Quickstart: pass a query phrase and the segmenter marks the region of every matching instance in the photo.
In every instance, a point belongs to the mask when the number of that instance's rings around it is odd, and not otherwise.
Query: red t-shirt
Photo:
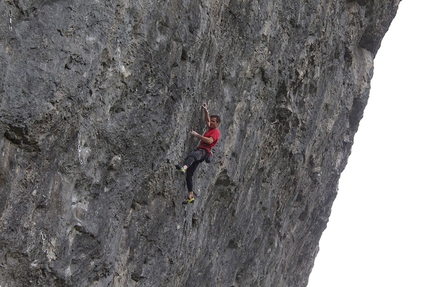
[[[210,137],[214,140],[213,141],[210,145],[205,143],[202,141],[200,141],[200,144],[197,149],[205,148],[208,152],[210,152],[212,148],[216,145],[221,135],[219,129],[215,128],[217,129],[210,129],[202,136],[206,137]]]

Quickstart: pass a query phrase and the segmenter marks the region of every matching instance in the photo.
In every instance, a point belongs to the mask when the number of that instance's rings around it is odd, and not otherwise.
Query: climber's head
[[[214,129],[219,127],[217,126],[219,126],[221,122],[221,118],[217,115],[211,115],[210,118],[210,129]]]

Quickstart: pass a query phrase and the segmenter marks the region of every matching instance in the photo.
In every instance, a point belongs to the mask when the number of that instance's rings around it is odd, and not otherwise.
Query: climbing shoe
[[[183,174],[185,174],[185,169],[181,166],[178,164],[175,165],[175,166],[177,170],[178,170]]]
[[[192,198],[186,198],[186,200],[181,203],[184,204],[194,203],[194,197]]]

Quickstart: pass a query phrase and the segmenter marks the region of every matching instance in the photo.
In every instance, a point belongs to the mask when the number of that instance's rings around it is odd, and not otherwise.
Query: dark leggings
[[[186,176],[186,180],[187,188],[189,192],[193,191],[193,180],[192,178],[195,171],[199,164],[204,158],[206,154],[207,153],[203,150],[199,149],[192,152],[186,157],[184,161],[184,165],[187,165]]]

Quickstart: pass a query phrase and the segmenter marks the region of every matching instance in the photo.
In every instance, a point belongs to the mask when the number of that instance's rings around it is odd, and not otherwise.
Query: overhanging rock
[[[0,3],[0,28],[0,230],[0,286],[306,286],[318,248],[318,241],[328,221],[340,175],[344,168],[369,94],[374,58],[383,37],[396,13],[399,1],[316,1],[238,1],[160,1],[138,0],[88,1],[55,1],[7,0]],[[202,131],[204,125],[200,105],[206,101],[212,113],[220,114],[222,138],[216,149],[213,163],[201,165],[196,175],[196,202],[185,208],[180,204],[186,194],[183,177],[173,168],[197,143],[188,135],[191,130]]]

